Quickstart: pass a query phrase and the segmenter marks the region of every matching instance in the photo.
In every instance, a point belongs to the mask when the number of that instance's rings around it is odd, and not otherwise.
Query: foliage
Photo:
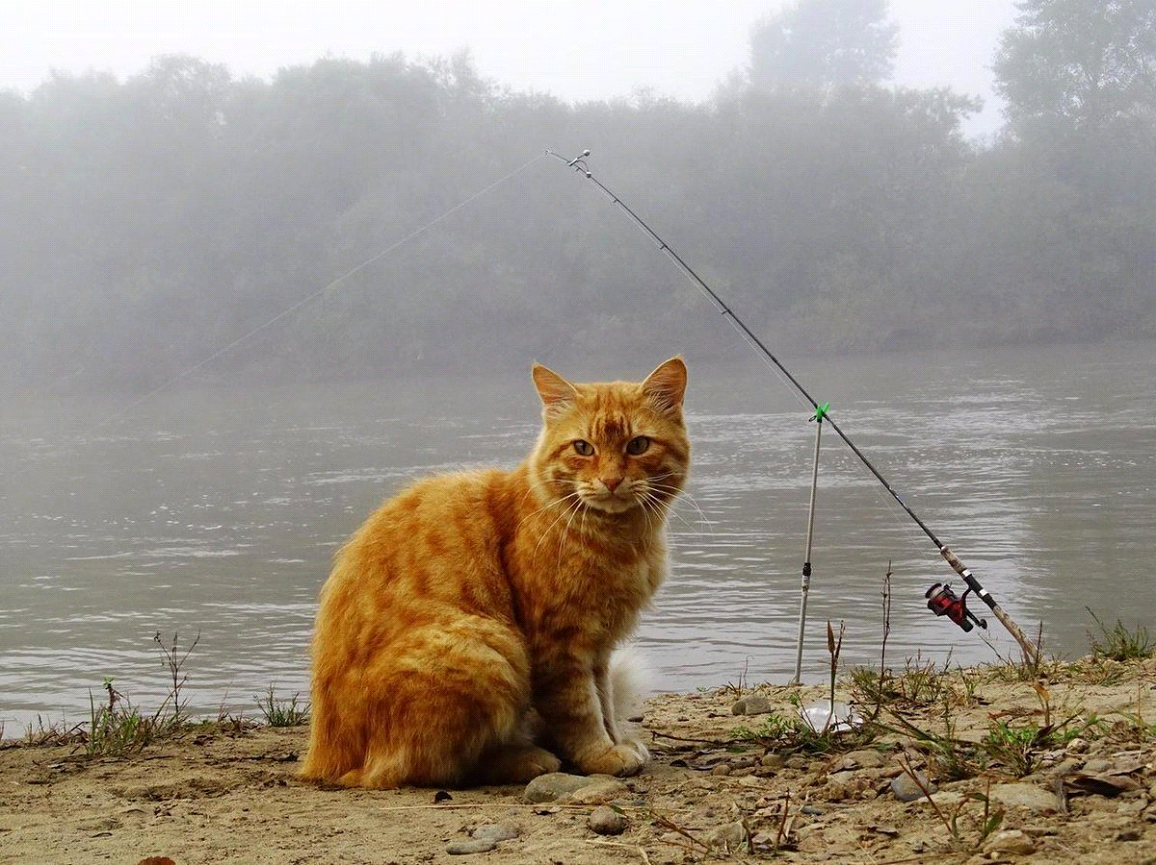
[[[1092,637],[1091,644],[1093,659],[1105,658],[1119,662],[1149,658],[1156,654],[1156,645],[1151,642],[1147,629],[1141,624],[1137,624],[1134,630],[1128,629],[1119,618],[1110,629],[1089,607],[1088,611],[1095,621],[1100,631],[1100,638]]]
[[[1049,120],[1081,129],[1105,125],[1142,111],[1151,112],[1156,103],[1156,5],[1150,0],[1021,0],[1017,27],[1005,32],[993,67],[997,77],[997,89],[1008,102],[1010,118],[1019,124]]]
[[[266,725],[273,727],[286,727],[301,726],[307,724],[309,719],[309,704],[299,705],[300,694],[296,693],[287,699],[275,697],[275,687],[270,683],[264,695],[253,695]]]
[[[331,58],[283,70],[271,81],[232,78],[227,69],[192,57],[164,56],[125,82],[101,73],[54,76],[28,97],[0,93],[0,167],[7,194],[0,199],[0,386],[48,388],[116,387],[142,392],[181,373],[317,379],[507,366],[564,352],[651,355],[657,343],[707,359],[731,350],[731,335],[690,287],[597,196],[553,160],[540,161],[495,184],[548,148],[592,148],[594,172],[662,233],[761,337],[776,346],[831,350],[1155,336],[1156,231],[1156,115],[1140,83],[1156,57],[1136,1],[1104,3],[1113,51],[1133,37],[1129,54],[1112,54],[1113,121],[1096,126],[1069,112],[1048,109],[1048,135],[1032,133],[1036,105],[1016,96],[1015,133],[981,147],[963,139],[959,124],[976,102],[951,91],[884,88],[895,41],[881,1],[805,0],[773,19],[796,35],[813,12],[834,3],[846,25],[814,55],[818,85],[770,88],[741,83],[700,105],[652,97],[568,105],[546,96],[505,92],[478,76],[467,54],[419,63],[393,53],[362,62]],[[1086,7],[1090,0],[1033,3],[1006,39],[1001,81],[1043,99],[1044,81],[1068,81],[1060,52],[1039,41],[1059,27],[1043,16]],[[1072,12],[1063,26],[1076,35],[1101,19]],[[1043,58],[1027,76],[1024,44]]]
[[[898,44],[898,25],[887,19],[888,7],[886,0],[799,0],[758,23],[752,32],[750,78],[753,85],[762,89],[805,86],[827,90],[840,87],[879,83],[891,77]]]

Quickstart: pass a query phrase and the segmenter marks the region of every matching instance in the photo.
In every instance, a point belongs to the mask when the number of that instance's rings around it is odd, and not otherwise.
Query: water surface
[[[186,695],[194,712],[254,711],[254,696],[273,684],[284,697],[308,687],[307,645],[317,593],[336,547],[378,503],[410,479],[430,472],[483,464],[514,465],[534,440],[538,405],[527,374],[255,391],[206,385],[164,393],[109,423],[96,425],[118,405],[30,398],[7,400],[0,426],[0,460],[8,474],[0,482],[0,713],[10,736],[34,718],[84,720],[105,676],[139,705],[154,707],[166,692],[168,678],[153,636],[199,643],[188,658]],[[1107,621],[1154,624],[1149,543],[1156,520],[1156,349],[1150,344],[945,354],[926,353],[802,361],[792,369],[937,535],[950,545],[1023,628],[1033,635],[1042,621],[1046,648],[1072,656],[1087,650],[1091,608]],[[814,429],[808,408],[756,360],[729,370],[701,368],[691,360],[689,423],[694,449],[693,481],[671,524],[673,572],[637,635],[660,689],[685,690],[740,681],[786,681],[793,672]],[[925,610],[924,591],[933,582],[956,579],[932,544],[828,428],[823,438],[804,671],[808,681],[825,676],[825,622],[845,622],[844,663],[879,663],[883,577],[890,561],[892,602],[887,662],[900,667],[909,656],[966,663],[1015,656],[1017,647],[990,616],[988,632],[967,634]]]

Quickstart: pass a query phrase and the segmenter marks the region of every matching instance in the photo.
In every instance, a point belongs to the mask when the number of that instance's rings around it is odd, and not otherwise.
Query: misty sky
[[[516,90],[547,92],[569,101],[627,96],[641,87],[683,99],[702,100],[731,72],[746,65],[751,24],[782,7],[782,0],[582,0],[284,0],[276,3],[247,0],[5,0],[0,6],[0,88],[29,92],[54,69],[74,73],[97,69],[124,77],[140,71],[155,54],[184,53],[228,65],[235,75],[271,76],[279,67],[308,62],[327,54],[365,60],[371,53],[401,51],[412,57],[445,56],[468,46],[481,75]],[[985,112],[967,125],[972,133],[989,132],[1000,124],[999,106],[992,96],[989,67],[999,34],[1015,20],[1014,0],[891,0],[892,16],[902,26],[896,81],[916,87],[947,85],[985,99]]]

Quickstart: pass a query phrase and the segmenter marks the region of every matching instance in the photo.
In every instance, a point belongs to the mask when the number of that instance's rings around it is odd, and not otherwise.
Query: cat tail
[[[614,719],[619,726],[624,727],[632,726],[628,723],[630,718],[640,716],[645,701],[652,691],[653,673],[645,657],[633,646],[626,646],[616,649],[612,654],[610,664],[610,679]]]

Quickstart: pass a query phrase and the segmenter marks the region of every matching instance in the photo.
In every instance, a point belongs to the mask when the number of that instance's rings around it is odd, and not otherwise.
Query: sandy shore
[[[657,697],[648,702],[641,724],[654,761],[636,779],[549,779],[555,787],[376,791],[323,789],[295,778],[306,739],[304,727],[190,731],[125,758],[89,758],[81,745],[11,745],[0,751],[0,863],[137,863],[152,856],[178,863],[417,863],[477,860],[513,863],[676,863],[718,858],[748,861],[883,863],[1011,862],[1156,863],[1156,661],[1121,664],[1103,661],[1051,666],[1039,683],[1018,680],[1008,667],[921,674],[911,667],[890,683],[879,720],[888,729],[826,737],[827,753],[813,752],[822,737],[782,734],[784,721],[799,717],[796,704],[822,700],[822,688],[760,687]],[[765,697],[760,714],[733,715],[737,698]],[[912,787],[909,769],[930,794]]]

